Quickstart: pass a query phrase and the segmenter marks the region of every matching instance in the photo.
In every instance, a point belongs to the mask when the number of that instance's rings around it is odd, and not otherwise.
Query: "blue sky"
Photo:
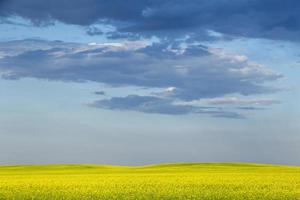
[[[25,163],[104,163],[129,165],[164,162],[249,162],[299,164],[300,142],[299,74],[300,70],[300,3],[295,0],[281,1],[277,0],[209,1],[155,1],[133,0],[126,3],[117,0],[111,1],[47,1],[30,0],[25,2],[6,0],[0,2],[0,164]]]

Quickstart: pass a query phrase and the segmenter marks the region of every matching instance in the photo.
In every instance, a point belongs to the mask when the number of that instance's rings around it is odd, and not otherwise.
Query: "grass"
[[[173,200],[180,199],[225,200],[300,200],[300,167],[255,164],[225,163],[183,163],[181,164],[174,164],[154,165],[135,167],[100,165],[38,165],[16,166],[0,166],[0,199],[6,199],[25,200],[29,199],[54,200],[72,200],[105,199],[109,200],[134,199],[166,199]]]

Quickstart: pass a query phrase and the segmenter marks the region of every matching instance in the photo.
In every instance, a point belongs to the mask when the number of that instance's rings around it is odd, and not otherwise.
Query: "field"
[[[225,200],[295,200],[300,200],[300,167],[279,166],[271,165],[252,164],[206,163],[185,163],[181,164],[174,164],[154,165],[134,167],[101,165],[39,165],[17,166],[0,166],[0,199],[14,199],[21,200],[34,199],[65,200],[74,199],[78,200],[99,199],[165,199],[174,200],[178,199]]]

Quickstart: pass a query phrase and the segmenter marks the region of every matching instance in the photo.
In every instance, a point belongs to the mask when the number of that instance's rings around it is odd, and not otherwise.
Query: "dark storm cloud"
[[[32,0],[21,1],[17,0],[5,0],[0,2],[0,14],[5,17],[17,15],[31,20],[36,25],[42,25],[51,23],[56,20],[69,24],[74,24],[88,26],[96,23],[113,24],[118,31],[109,33],[109,37],[131,37],[135,35],[144,36],[156,35],[161,36],[166,36],[172,38],[188,34],[193,38],[202,39],[206,40],[210,38],[206,30],[213,30],[221,33],[239,37],[253,37],[288,40],[300,40],[300,1],[296,0],[230,0],[175,0],[171,1],[167,0],[130,0],[126,1],[118,0],[54,0],[50,1]],[[89,29],[88,34],[102,34],[102,30]]]
[[[3,78],[16,79],[28,77],[41,79],[80,82],[92,81],[117,86],[130,86],[152,88],[160,88],[161,92],[152,93],[150,97],[131,97],[130,101],[137,102],[137,104],[126,108],[146,112],[150,112],[174,114],[191,113],[205,113],[194,110],[194,106],[173,105],[174,101],[191,101],[206,98],[220,97],[230,94],[250,95],[271,93],[278,90],[273,87],[265,85],[279,79],[283,76],[261,65],[249,61],[245,56],[227,53],[219,49],[208,48],[200,45],[193,45],[183,48],[160,44],[147,45],[136,42],[100,44],[86,44],[66,43],[58,41],[51,42],[39,40],[25,40],[20,41],[4,42],[0,43],[0,74]],[[125,106],[127,99],[121,98],[108,100],[106,106],[113,108],[117,105]],[[148,107],[141,108],[138,103],[142,100],[149,102]],[[215,115],[225,116],[225,114],[215,113]],[[102,106],[105,101],[101,101]]]

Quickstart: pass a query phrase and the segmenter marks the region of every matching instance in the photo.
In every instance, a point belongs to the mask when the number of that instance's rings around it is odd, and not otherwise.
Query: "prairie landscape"
[[[179,164],[168,164],[141,166],[121,166],[99,165],[38,165],[0,166],[0,199],[29,200],[29,199],[44,200],[49,199],[54,200],[67,199],[65,200],[100,199],[168,199],[172,200],[176,199],[233,200],[237,199],[250,200],[300,200],[300,167],[254,164],[228,163],[183,163]]]
[[[253,200],[300,200],[300,0],[49,0],[0,0],[0,200]]]

